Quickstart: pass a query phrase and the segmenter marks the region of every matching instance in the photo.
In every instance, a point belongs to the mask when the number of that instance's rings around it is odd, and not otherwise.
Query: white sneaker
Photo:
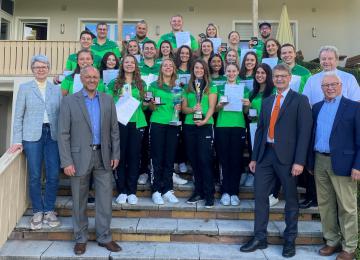
[[[148,174],[146,173],[144,173],[140,175],[139,174],[138,183],[139,184],[143,185],[147,183],[148,178]]]
[[[128,204],[132,205],[136,205],[138,203],[138,199],[136,195],[134,194],[130,194],[127,198],[127,200]]]
[[[53,211],[49,211],[44,214],[43,223],[48,225],[48,226],[52,228],[56,227],[60,225],[60,222],[57,217],[55,212]]]
[[[240,205],[240,201],[237,195],[232,195],[230,198],[231,204],[232,206],[236,206]]]
[[[169,202],[170,203],[178,203],[179,201],[176,196],[175,196],[173,191],[169,191],[167,192],[162,196],[164,200]]]
[[[254,185],[254,175],[252,174],[247,174],[247,177],[244,184],[245,187],[253,187]]]
[[[180,173],[187,173],[188,169],[186,163],[180,163],[179,165],[179,169]]]
[[[223,193],[221,199],[220,198],[220,203],[225,206],[229,206],[230,204],[230,195],[227,193]]]
[[[30,226],[31,230],[37,230],[42,228],[43,217],[43,213],[42,212],[38,212],[34,214],[30,221]]]
[[[272,193],[269,197],[269,206],[271,207],[275,206],[278,202],[279,204],[279,199],[274,197]]]
[[[117,197],[116,202],[118,204],[125,204],[128,196],[126,195],[128,194],[123,194],[123,193],[121,194]]]
[[[178,174],[174,173],[173,174],[172,178],[173,180],[173,184],[182,185],[186,184],[188,181],[184,179],[181,178]]]
[[[154,204],[160,205],[164,204],[164,201],[161,195],[162,194],[158,192],[154,192],[152,195],[152,200]]]
[[[247,180],[248,173],[243,173],[241,176],[240,182],[240,186],[245,186],[246,178]]]

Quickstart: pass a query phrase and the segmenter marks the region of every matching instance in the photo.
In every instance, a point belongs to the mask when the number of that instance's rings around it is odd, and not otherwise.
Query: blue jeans
[[[54,209],[58,187],[60,164],[59,154],[57,141],[52,140],[51,137],[50,127],[43,125],[41,138],[37,141],[23,141],[23,145],[26,157],[29,176],[29,190],[30,198],[32,203],[33,213],[53,211]],[[45,193],[42,197],[42,187],[41,182],[43,160],[45,163],[45,170],[46,176]]]

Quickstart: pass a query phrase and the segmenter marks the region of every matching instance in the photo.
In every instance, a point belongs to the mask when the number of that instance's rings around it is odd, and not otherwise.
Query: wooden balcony
[[[32,75],[30,64],[31,59],[34,55],[39,54],[45,55],[49,58],[51,66],[50,75],[56,75],[62,73],[64,69],[67,58],[70,54],[79,50],[80,48],[78,41],[14,41],[10,40],[8,41],[0,41],[0,76],[5,77],[28,76]]]

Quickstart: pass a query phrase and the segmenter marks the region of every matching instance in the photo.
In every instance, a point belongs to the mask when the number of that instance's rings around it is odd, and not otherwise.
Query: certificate
[[[252,149],[254,148],[254,143],[255,135],[257,128],[257,123],[251,123],[249,124],[250,132],[250,137],[251,141]]]
[[[126,94],[122,96],[121,96],[116,104],[115,104],[118,122],[126,126],[137,109],[140,104],[140,102],[136,99],[127,94]]]
[[[301,76],[296,75],[292,75],[291,80],[289,84],[291,89],[297,92],[299,91],[299,89],[301,82]]]
[[[76,74],[74,75],[73,90],[73,94],[74,94],[80,91],[83,87],[83,85],[80,79],[80,74]]]
[[[118,76],[119,70],[117,69],[107,69],[109,70],[104,70],[103,73],[103,82],[105,86],[107,85],[114,79]]]
[[[253,90],[253,84],[254,80],[252,79],[248,79],[250,80],[242,80],[239,82],[243,83],[248,90],[251,91]]]
[[[149,86],[150,86],[150,84],[158,79],[158,75],[152,74],[150,74],[145,76],[141,76],[141,78],[144,82],[145,80],[146,85]]]
[[[224,95],[228,97],[228,101],[229,103],[225,105],[223,110],[226,111],[242,112],[243,105],[242,98],[243,100],[244,89],[245,85],[242,83],[238,84],[226,84],[225,87]]]
[[[190,33],[188,32],[178,32],[176,33],[175,34],[176,40],[176,44],[177,48],[178,48],[183,45],[187,45],[187,46],[191,47],[191,42]]]
[[[272,69],[278,64],[278,58],[263,58],[262,61],[262,63],[264,63],[270,66],[271,70]]]
[[[208,38],[213,44],[214,53],[218,53],[218,51],[221,45],[222,39],[220,38]]]
[[[249,52],[252,52],[256,54],[255,50],[253,49],[241,49],[240,56],[240,66],[242,65],[243,59],[245,55]]]
[[[189,74],[178,74],[178,78],[180,82],[181,83],[185,85],[186,85],[188,84],[190,80],[190,76],[192,75]]]

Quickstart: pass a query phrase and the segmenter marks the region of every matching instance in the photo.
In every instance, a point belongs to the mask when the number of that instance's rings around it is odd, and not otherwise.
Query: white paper
[[[178,78],[180,81],[180,83],[182,83],[186,85],[188,84],[190,80],[190,76],[192,75],[189,74],[178,74]]]
[[[243,107],[243,102],[242,102],[244,91],[244,87],[246,86],[242,83],[239,84],[226,84],[225,87],[224,96],[225,94],[228,98],[228,104],[224,106],[224,111],[232,111],[241,112]]]
[[[278,58],[263,58],[262,61],[262,63],[264,63],[270,66],[271,70],[272,69],[278,64]]]
[[[176,40],[176,44],[178,48],[183,45],[187,45],[187,46],[191,47],[191,42],[190,33],[188,32],[179,32],[175,33]]]
[[[103,73],[103,82],[106,87],[113,79],[114,79],[118,76],[119,70],[117,69],[107,69],[109,70],[104,70]]]
[[[124,95],[120,97],[118,101],[115,105],[116,106],[117,118],[120,123],[126,126],[137,109],[140,104],[140,102],[136,99],[128,95]]]
[[[66,70],[62,73],[64,74],[59,75],[59,81],[62,82],[65,78],[67,76],[73,73],[73,71]]]
[[[291,89],[297,92],[299,91],[299,89],[301,82],[301,76],[296,75],[292,75],[291,80],[289,84]]]
[[[252,79],[248,79],[250,80],[241,80],[240,82],[244,84],[249,91],[252,91],[253,89],[253,84],[254,80]]]
[[[76,74],[74,75],[73,90],[73,94],[74,94],[80,91],[83,87],[83,85],[80,79],[80,74]]]
[[[254,143],[255,135],[257,128],[257,123],[250,123],[249,126],[250,130],[250,134],[252,149],[254,148]]]
[[[242,65],[243,59],[245,55],[249,52],[252,52],[256,54],[256,50],[254,49],[241,49],[240,62],[240,66]]]
[[[148,74],[150,75],[142,76],[141,77],[141,78],[144,82],[145,80],[146,85],[149,86],[150,84],[158,79],[158,75],[152,74]]]
[[[208,38],[213,44],[214,52],[217,53],[218,53],[219,48],[221,45],[222,39],[220,38]]]

